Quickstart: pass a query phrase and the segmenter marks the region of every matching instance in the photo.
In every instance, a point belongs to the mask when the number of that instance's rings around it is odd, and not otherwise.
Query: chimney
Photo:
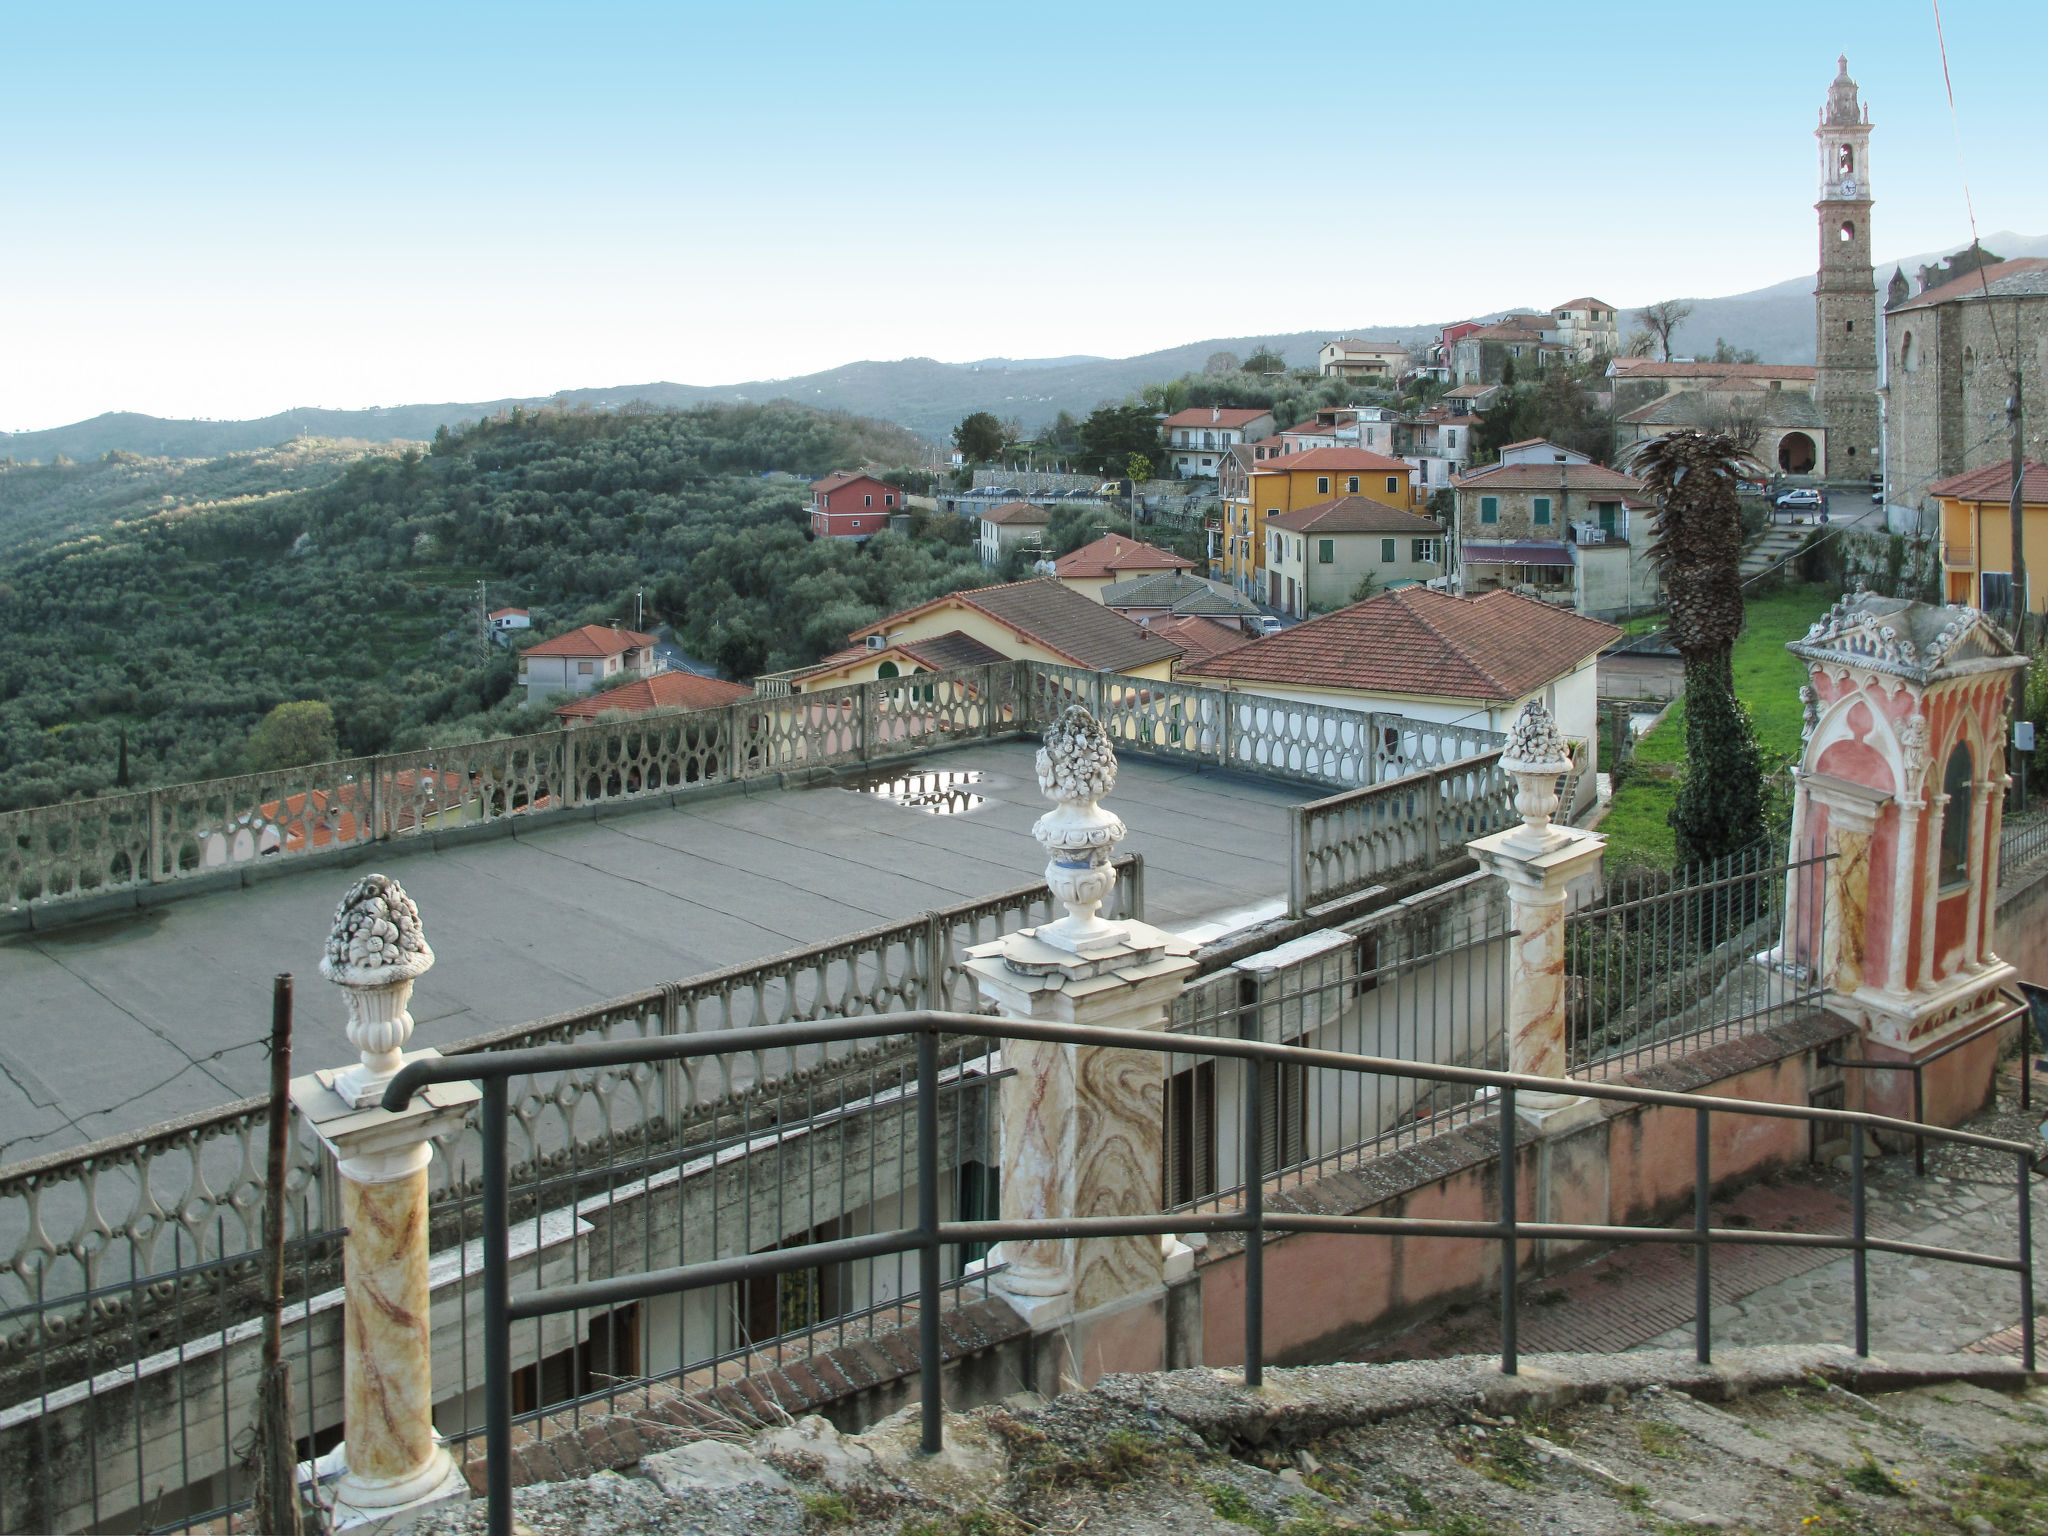
[[[1220,420],[1220,407],[1212,405],[1212,423],[1216,422]]]

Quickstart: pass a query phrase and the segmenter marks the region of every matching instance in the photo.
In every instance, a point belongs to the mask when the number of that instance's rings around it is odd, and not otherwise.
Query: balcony
[[[1943,545],[1943,561],[1945,566],[1950,568],[1975,569],[1976,564],[1974,544],[1945,541]]]

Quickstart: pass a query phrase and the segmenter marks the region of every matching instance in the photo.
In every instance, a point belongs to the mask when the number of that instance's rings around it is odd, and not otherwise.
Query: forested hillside
[[[242,771],[251,727],[277,703],[313,698],[332,705],[341,752],[366,753],[547,726],[552,717],[513,694],[514,656],[477,640],[477,582],[487,581],[491,606],[517,604],[535,612],[535,638],[582,622],[633,621],[635,590],[644,589],[648,624],[673,622],[683,647],[737,675],[803,663],[840,644],[846,631],[896,608],[984,580],[960,523],[910,538],[884,534],[862,547],[808,537],[804,481],[839,466],[904,462],[916,442],[890,425],[777,404],[662,412],[521,411],[442,434],[428,451],[360,458],[324,487],[137,514],[62,543],[0,555],[0,809],[114,789],[124,761],[134,786]]]

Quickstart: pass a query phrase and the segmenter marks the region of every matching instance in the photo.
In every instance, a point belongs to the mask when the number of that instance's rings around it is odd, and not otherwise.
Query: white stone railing
[[[1291,808],[1290,915],[1300,917],[1325,904],[1403,875],[1430,871],[1473,838],[1502,830],[1515,822],[1513,780],[1500,768],[1500,747],[1443,767],[1433,768]]]

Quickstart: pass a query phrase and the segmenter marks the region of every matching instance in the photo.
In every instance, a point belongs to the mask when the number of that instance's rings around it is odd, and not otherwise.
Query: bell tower
[[[1868,150],[1872,124],[1842,55],[1816,130],[1821,166],[1821,190],[1817,209],[1820,250],[1816,289],[1816,401],[1826,432],[1824,473],[1830,478],[1875,478],[1880,472],[1878,388],[1878,328],[1870,232],[1871,189]]]

